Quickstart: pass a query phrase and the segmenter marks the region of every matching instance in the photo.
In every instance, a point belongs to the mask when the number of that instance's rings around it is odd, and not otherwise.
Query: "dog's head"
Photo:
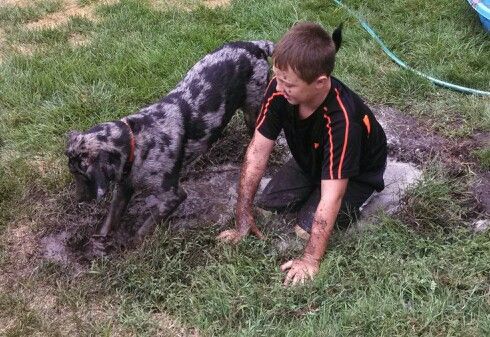
[[[98,127],[90,130],[84,133],[73,131],[68,134],[68,140],[66,150],[66,154],[68,158],[68,166],[70,171],[74,176],[78,198],[81,201],[96,199],[99,200],[107,193],[111,181],[115,179],[118,173],[122,171],[122,166],[121,154],[111,141],[104,132],[104,128]]]

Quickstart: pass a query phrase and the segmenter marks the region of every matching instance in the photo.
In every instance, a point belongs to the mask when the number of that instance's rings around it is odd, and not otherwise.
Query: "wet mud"
[[[490,172],[481,168],[473,151],[484,148],[490,148],[490,132],[478,132],[465,139],[449,139],[435,133],[419,119],[402,114],[395,109],[384,106],[371,106],[373,111],[385,130],[387,137],[389,156],[401,162],[412,163],[419,167],[426,165],[432,161],[441,163],[455,176],[460,176],[469,170],[474,174],[473,193],[477,203],[476,207],[479,212],[490,215]]]
[[[228,129],[223,136],[207,154],[185,169],[182,175],[181,184],[187,194],[187,199],[181,204],[168,221],[170,231],[211,226],[218,228],[228,228],[234,226],[234,207],[237,197],[237,187],[242,160],[249,140],[244,128],[236,125]],[[77,203],[73,190],[69,187],[54,197],[36,191],[27,197],[26,203],[35,204],[34,213],[28,222],[41,224],[34,232],[33,244],[29,255],[31,260],[49,261],[68,267],[77,272],[84,269],[93,258],[99,255],[94,249],[90,239],[102,222],[109,206],[110,195],[103,202]],[[420,169],[431,160],[440,161],[456,172],[467,168],[468,164],[476,161],[470,156],[473,150],[484,145],[488,140],[488,134],[478,134],[462,141],[451,141],[432,132],[415,118],[404,116],[395,109],[382,106],[373,106],[372,108],[387,133],[392,172],[393,184],[388,184],[385,195],[374,197],[371,205],[366,206],[366,214],[373,213],[376,207],[382,207],[396,209],[399,204],[400,190],[399,178],[409,176],[416,180],[420,175]],[[124,250],[132,247],[131,242],[136,229],[134,223],[142,196],[136,196],[131,202],[119,228],[104,242],[104,254],[117,254]],[[490,211],[490,173],[475,171],[478,179],[475,185],[475,197],[478,201],[483,212]],[[272,173],[290,156],[283,138],[273,154],[267,174],[261,184],[262,189]],[[23,242],[18,242],[16,246],[21,246]],[[10,252],[15,255],[15,248]]]

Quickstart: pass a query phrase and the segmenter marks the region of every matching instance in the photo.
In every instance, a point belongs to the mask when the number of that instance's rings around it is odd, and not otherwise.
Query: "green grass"
[[[490,334],[489,270],[490,234],[474,235],[465,229],[477,212],[470,191],[469,173],[457,177],[438,167],[434,169],[426,168],[423,182],[412,189],[398,215],[380,217],[374,228],[355,234],[336,232],[317,279],[310,285],[294,289],[283,289],[278,264],[301,253],[297,248],[285,252],[277,247],[280,234],[267,230],[269,241],[260,242],[250,239],[236,248],[217,245],[214,228],[171,234],[162,229],[142,248],[112,259],[96,261],[89,274],[75,280],[58,264],[43,264],[25,277],[30,287],[19,281],[16,290],[0,295],[0,323],[6,317],[16,321],[7,335],[25,335],[38,331],[53,335],[61,334],[66,322],[74,323],[81,335],[109,335],[121,332],[153,336],[159,328],[155,313],[169,313],[187,327],[197,327],[202,335],[285,336],[379,335],[482,336]],[[198,59],[226,41],[241,39],[277,39],[297,20],[319,21],[330,31],[344,20],[344,44],[339,53],[335,75],[372,103],[395,106],[408,115],[421,117],[428,127],[457,141],[478,131],[490,132],[490,100],[441,89],[394,65],[356,21],[331,2],[322,0],[294,1],[233,1],[231,6],[214,9],[198,6],[191,11],[175,8],[156,10],[143,1],[123,1],[111,6],[99,6],[97,23],[75,16],[65,26],[31,31],[24,25],[61,8],[61,1],[40,1],[26,8],[0,7],[0,27],[6,44],[0,47],[0,229],[4,231],[30,212],[18,203],[35,190],[55,196],[70,183],[63,153],[66,131],[87,128],[99,122],[120,118],[166,94]],[[465,1],[350,1],[346,2],[361,13],[395,53],[413,67],[441,79],[484,90],[490,90],[490,41]],[[33,297],[39,284],[52,287],[68,316],[50,318],[29,307],[29,293]],[[102,308],[113,315],[95,320],[89,313],[100,297],[113,299]],[[475,169],[488,169],[488,150],[482,149],[474,153],[481,163]],[[0,269],[5,267],[9,246],[5,239],[0,245]],[[74,34],[88,38],[88,43],[75,48],[69,41]],[[29,45],[33,54],[21,54],[15,47]],[[93,5],[98,1],[82,0],[81,5]]]
[[[490,148],[486,147],[488,148],[483,148],[479,149],[474,152],[478,159],[482,168],[488,170],[490,170]]]
[[[279,264],[296,253],[280,254],[273,243],[275,237],[265,243],[249,240],[237,248],[224,247],[216,244],[213,233],[206,231],[176,235],[163,232],[145,249],[95,269],[99,276],[92,282],[105,285],[104,291],[122,294],[132,306],[139,308],[133,315],[136,322],[141,312],[168,312],[211,335],[277,336],[356,335],[371,336],[388,335],[445,335],[467,333],[474,336],[488,333],[488,266],[485,261],[490,257],[488,235],[472,236],[463,231],[441,236],[423,237],[395,220],[383,217],[377,227],[364,233],[361,237],[337,233],[314,283],[303,287],[288,289],[281,287],[282,274],[278,269]]]

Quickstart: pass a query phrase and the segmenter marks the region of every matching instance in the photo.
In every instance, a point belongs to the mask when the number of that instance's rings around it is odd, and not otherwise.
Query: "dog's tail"
[[[266,40],[260,40],[256,41],[250,41],[259,47],[268,57],[272,56],[272,55],[274,48],[274,43],[270,41]]]
[[[343,23],[342,23],[333,31],[332,35],[332,39],[334,43],[336,52],[339,50],[342,42],[342,33]]]

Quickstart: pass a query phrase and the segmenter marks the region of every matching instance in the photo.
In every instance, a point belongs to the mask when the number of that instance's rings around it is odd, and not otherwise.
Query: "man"
[[[343,223],[358,215],[359,208],[375,190],[380,191],[384,188],[383,174],[386,164],[387,149],[385,133],[370,110],[354,92],[331,75],[334,65],[336,52],[341,44],[341,27],[335,30],[332,38],[320,25],[306,22],[297,24],[283,36],[273,52],[273,70],[275,75],[268,87],[257,123],[256,130],[247,151],[240,178],[238,199],[236,209],[236,229],[224,231],[217,237],[222,241],[236,243],[249,234],[264,238],[255,223],[253,213],[253,200],[278,134],[283,130],[289,147],[293,156],[272,179],[260,197],[258,204],[262,208],[279,210],[299,208],[298,225],[302,230],[311,233],[302,257],[287,262],[281,266],[281,270],[286,272],[285,285],[303,282],[317,273],[335,222]]]

